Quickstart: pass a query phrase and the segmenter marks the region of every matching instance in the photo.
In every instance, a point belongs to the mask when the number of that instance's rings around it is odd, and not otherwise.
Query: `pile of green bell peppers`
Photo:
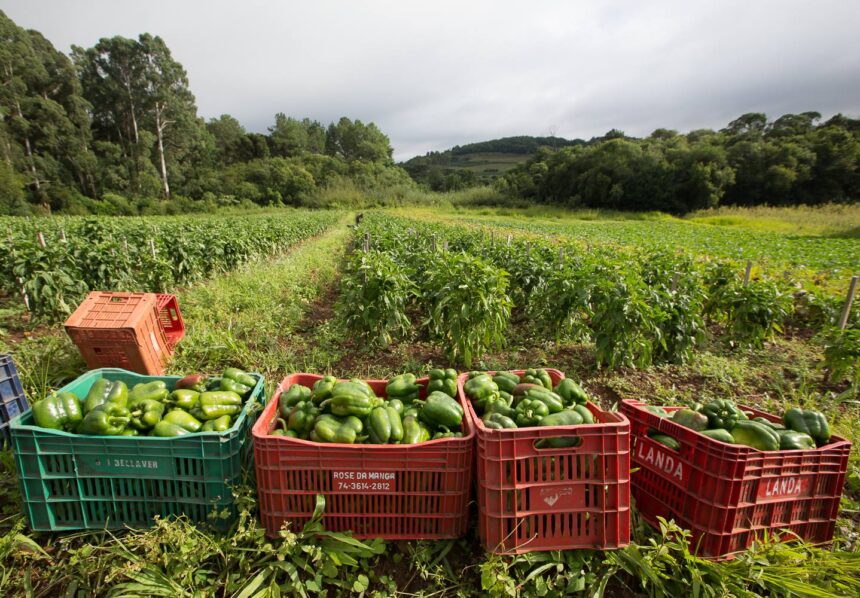
[[[594,416],[586,405],[590,397],[583,387],[572,379],[563,378],[554,387],[550,374],[543,368],[530,368],[523,371],[522,376],[510,371],[488,372],[471,371],[464,385],[464,391],[471,401],[486,428],[497,430],[543,426],[594,424]]]
[[[781,422],[763,417],[751,417],[752,413],[744,412],[734,401],[727,399],[717,399],[704,404],[697,404],[674,411],[671,416],[659,407],[645,407],[649,412],[672,421],[719,442],[748,446],[761,451],[810,450],[828,443],[831,436],[829,424],[822,412],[794,408],[787,410]],[[655,429],[650,436],[659,442],[664,434],[658,434]],[[677,443],[677,439],[673,439],[672,448]]]
[[[457,371],[437,369],[430,372],[425,388],[414,373],[406,373],[395,376],[388,380],[384,389],[378,388],[380,394],[365,381],[359,379],[339,380],[331,376],[322,377],[310,387],[294,383],[283,391],[279,399],[277,416],[270,431],[270,435],[294,438],[321,443],[356,444],[415,444],[439,439],[462,437],[464,410],[457,399]]]
[[[222,433],[231,428],[258,381],[255,376],[237,368],[227,368],[220,377],[207,379],[198,373],[181,378],[171,389],[164,380],[154,380],[137,384],[130,389],[124,381],[104,378],[97,379],[83,398],[66,391],[49,396],[35,403],[33,407],[33,415],[36,426],[79,434],[101,436],[130,436],[145,435],[161,437],[174,437],[203,432]]]

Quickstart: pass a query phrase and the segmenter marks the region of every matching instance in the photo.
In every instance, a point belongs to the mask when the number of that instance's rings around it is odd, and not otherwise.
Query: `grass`
[[[338,265],[352,231],[346,225],[353,219],[350,214],[337,225],[319,237],[302,243],[287,255],[269,264],[257,264],[181,291],[179,301],[187,324],[187,338],[180,344],[170,370],[177,372],[197,370],[216,371],[229,365],[255,364],[257,369],[271,379],[275,374],[303,370],[309,358],[318,367],[327,358],[312,348],[313,357],[306,357],[307,345],[299,334],[299,327],[323,290],[333,284],[338,274]]]
[[[763,232],[774,232],[793,235],[860,238],[860,204],[827,204],[816,206],[771,207],[767,206],[747,207],[739,207],[725,206],[714,209],[697,211],[685,216],[688,221],[718,226],[733,227]]]

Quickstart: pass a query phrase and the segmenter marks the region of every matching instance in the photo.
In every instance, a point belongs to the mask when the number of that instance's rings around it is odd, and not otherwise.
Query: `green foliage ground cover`
[[[7,256],[0,268],[0,288],[10,297],[26,292],[30,311],[35,319],[54,322],[67,317],[88,290],[129,290],[151,292],[166,292],[233,269],[251,260],[280,254],[294,244],[319,233],[336,222],[340,216],[336,211],[317,212],[285,210],[273,215],[238,216],[232,215],[131,218],[113,217],[67,217],[47,219],[0,218],[0,224],[8,230],[8,236],[0,240],[0,253]],[[46,244],[43,248],[38,236],[40,232]]]
[[[860,593],[860,544],[857,515],[860,510],[860,471],[854,450],[833,549],[766,541],[725,564],[692,557],[682,531],[670,523],[655,531],[634,517],[634,544],[617,552],[560,551],[515,557],[494,557],[479,549],[474,527],[464,539],[444,542],[358,542],[342,534],[327,534],[315,522],[304,530],[291,529],[275,540],[266,538],[257,518],[255,484],[250,478],[236,491],[241,517],[230,533],[215,533],[182,521],[160,522],[151,530],[53,535],[30,533],[18,506],[17,487],[8,452],[0,460],[0,592],[5,595],[156,595],[273,596],[297,594],[396,596],[557,596],[568,594],[603,596],[852,596]],[[333,228],[278,258],[245,263],[228,273],[188,285],[179,292],[188,332],[170,369],[175,373],[193,369],[216,373],[226,365],[255,366],[266,374],[271,387],[289,372],[304,371],[379,378],[403,371],[425,374],[431,366],[454,365],[430,327],[422,329],[423,316],[406,308],[413,333],[398,341],[396,334],[384,348],[351,334],[340,310],[332,308],[343,300],[350,269],[341,261],[363,245],[345,225],[351,218],[343,214]],[[683,363],[609,370],[597,366],[596,345],[573,335],[550,336],[520,311],[509,321],[503,349],[494,348],[475,356],[475,368],[509,369],[527,364],[556,367],[579,379],[605,409],[623,398],[649,398],[653,403],[682,404],[692,400],[729,397],[779,413],[791,405],[822,408],[828,415],[836,433],[859,443],[860,415],[855,399],[842,395],[848,384],[828,381],[821,366],[823,347],[801,335],[778,335],[756,347],[733,344],[712,329]],[[85,368],[58,326],[34,330],[34,338],[21,338],[19,323],[11,335],[0,330],[0,351],[14,351],[30,399],[81,373]],[[392,235],[402,253],[420,237],[428,252],[435,233],[439,258],[452,257],[462,240],[452,233],[461,229],[476,237],[471,227],[396,217],[404,235]],[[538,274],[546,276],[537,258],[550,259],[529,234],[514,231],[509,290],[517,306]],[[636,270],[635,275],[665,279],[663,262],[655,262],[650,270]],[[422,252],[416,252],[415,267],[433,267]],[[3,302],[6,321],[21,315]],[[418,280],[427,285],[434,281],[427,272]],[[533,243],[530,260],[524,243]]]

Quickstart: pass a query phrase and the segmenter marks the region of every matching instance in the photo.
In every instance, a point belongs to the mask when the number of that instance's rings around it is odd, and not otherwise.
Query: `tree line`
[[[248,132],[234,117],[225,114],[206,123],[199,115],[186,72],[161,38],[145,33],[133,40],[119,36],[102,39],[91,48],[73,47],[70,57],[59,51],[39,32],[20,28],[0,10],[0,213],[22,214],[55,212],[132,214],[146,212],[180,211],[249,202],[261,205],[299,205],[317,190],[345,179],[362,188],[412,183],[407,174],[393,164],[390,139],[373,124],[344,117],[326,126],[316,120],[291,118],[280,112],[266,134]]]
[[[657,129],[646,139],[631,138],[614,129],[598,139],[557,150],[543,146],[531,159],[500,177],[495,183],[497,189],[510,197],[563,206],[621,210],[658,210],[678,214],[719,205],[788,205],[859,201],[860,197],[860,120],[838,114],[823,122],[819,112],[804,112],[799,114],[786,114],[770,122],[764,113],[746,113],[718,131],[703,129],[683,134],[667,129]]]

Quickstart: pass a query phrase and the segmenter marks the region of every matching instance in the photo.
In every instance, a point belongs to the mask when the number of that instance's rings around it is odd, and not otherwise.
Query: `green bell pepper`
[[[545,403],[537,399],[530,399],[526,398],[518,403],[515,410],[515,418],[516,424],[520,427],[530,427],[539,425],[542,419],[549,415],[549,409]]]
[[[738,421],[745,419],[745,416],[733,401],[725,399],[720,399],[711,401],[703,406],[701,413],[707,416],[710,428],[722,428],[731,431]]]
[[[779,430],[777,433],[779,437],[779,450],[808,450],[816,448],[816,442],[814,438],[808,434],[791,430]]]
[[[669,448],[677,451],[681,449],[680,444],[676,439],[664,434],[655,434],[651,436],[652,440],[661,444]]]
[[[251,387],[241,384],[230,378],[222,378],[219,384],[218,390],[228,392],[232,392],[242,397],[246,396],[251,391]],[[212,392],[211,390],[206,392]]]
[[[69,392],[61,392],[61,393],[47,397],[35,403],[32,408],[32,412],[35,423],[41,428],[70,431],[76,428],[83,418],[82,406],[77,396]]]
[[[162,437],[175,437],[187,435],[191,433],[186,429],[178,425],[162,419],[153,429],[151,436]]]
[[[281,394],[279,401],[279,413],[282,418],[287,419],[294,406],[301,402],[312,401],[312,389],[299,384],[292,384],[286,391]]]
[[[507,400],[501,397],[497,398],[491,398],[485,403],[483,413],[484,417],[492,413],[499,413],[507,417],[515,417],[515,410]]]
[[[151,429],[161,420],[165,410],[165,404],[151,399],[141,399],[133,402],[129,402],[128,407],[130,414],[130,425],[133,429],[143,431]]]
[[[492,429],[513,429],[517,428],[516,422],[510,417],[497,412],[493,412],[484,416],[482,420],[485,427]]]
[[[786,429],[784,425],[780,423],[769,420],[763,417],[756,417],[751,420],[767,425],[777,431]]]
[[[484,373],[480,374],[468,380],[464,385],[464,390],[467,395],[472,400],[478,405],[482,405],[488,398],[498,393],[499,387],[490,376]]]
[[[217,433],[226,432],[231,427],[232,419],[230,415],[225,415],[217,419],[205,421],[202,426],[201,431],[204,432],[219,432]]]
[[[584,420],[581,414],[573,410],[566,409],[556,413],[548,415],[542,418],[539,424],[541,426],[566,426],[583,424]]]
[[[140,432],[136,429],[130,427],[125,429],[118,435],[123,436],[140,436]]]
[[[826,417],[818,411],[793,408],[785,412],[784,421],[786,427],[794,431],[807,434],[813,438],[818,446],[824,445],[830,440],[831,434],[830,428]]]
[[[589,398],[587,393],[580,384],[570,378],[566,378],[559,381],[554,390],[564,401],[567,405],[578,404],[583,404],[587,402]]]
[[[220,390],[230,391],[235,392],[243,397],[251,391],[256,386],[257,382],[255,377],[235,367],[224,369],[221,380]]]
[[[425,401],[415,401],[420,406],[419,419],[423,422],[433,426],[445,426],[449,428],[460,428],[464,415],[464,411],[461,405],[454,399],[444,393],[437,391],[429,395]]]
[[[121,435],[126,428],[130,420],[128,408],[117,403],[108,402],[96,407],[86,414],[77,429],[77,434],[107,436],[114,436]]]
[[[85,414],[102,405],[108,403],[116,404],[122,407],[127,407],[129,396],[127,385],[121,381],[113,381],[101,378],[94,382],[88,393],[83,405],[83,410]]]
[[[583,424],[594,424],[595,420],[593,415],[586,405],[577,404],[571,409],[580,415],[583,419]]]
[[[522,394],[523,400],[538,400],[546,404],[550,413],[556,413],[562,410],[565,406],[561,397],[555,393],[544,388],[529,388]]]
[[[410,416],[404,418],[402,422],[404,434],[400,444],[416,444],[430,440],[431,436],[429,429],[415,417]]]
[[[198,406],[201,392],[189,389],[177,389],[170,393],[165,402],[167,405],[188,411]]]
[[[444,393],[453,398],[457,397],[457,371],[449,368],[445,370],[439,369],[434,369],[429,372],[429,381],[427,387],[428,394],[438,391]]]
[[[314,383],[311,394],[311,398],[314,403],[318,405],[324,401],[331,397],[332,391],[338,381],[336,377],[329,375],[327,375]]]
[[[456,431],[452,431],[447,428],[443,426],[439,426],[439,431],[432,435],[431,440],[434,440],[446,438],[463,437],[462,432]]]
[[[329,414],[322,414],[317,419],[313,429],[310,434],[310,439],[315,442],[349,444],[353,444],[359,439],[358,435],[363,431],[363,425],[360,419],[351,415],[340,417]]]
[[[685,427],[695,431],[702,431],[707,429],[709,424],[709,420],[707,416],[701,413],[686,408],[675,411],[672,416],[671,420]]]
[[[508,393],[512,393],[517,384],[521,381],[518,375],[507,372],[497,372],[492,378],[500,390]]]
[[[780,440],[778,435],[775,430],[766,425],[749,420],[742,420],[737,422],[730,431],[735,443],[745,445],[763,451],[772,451],[779,450],[780,444]]]
[[[390,441],[392,431],[391,420],[389,416],[389,412],[385,407],[381,406],[373,409],[368,416],[368,421],[369,441],[373,444],[386,444]]]
[[[403,415],[405,408],[404,403],[399,399],[391,399],[386,402],[386,406],[393,409],[401,416]]]
[[[295,431],[299,437],[307,436],[314,427],[316,419],[320,412],[318,407],[310,400],[305,400],[294,405],[287,418],[287,429]]]
[[[703,430],[699,431],[699,433],[718,441],[730,444],[734,444],[734,438],[730,432],[726,430],[721,428],[709,430]]]
[[[416,376],[410,373],[406,373],[394,377],[390,379],[386,386],[386,396],[390,399],[400,399],[406,404],[418,399],[422,388],[416,381]]]
[[[155,380],[150,382],[137,384],[128,392],[128,402],[134,402],[145,399],[154,400],[164,402],[169,393],[166,383],[161,380]]]
[[[177,425],[192,433],[195,433],[200,431],[202,427],[202,422],[190,414],[180,409],[175,409],[166,414],[161,420],[172,424]]]
[[[402,422],[400,414],[396,409],[389,405],[386,405],[385,409],[386,409],[391,427],[391,433],[389,441],[396,444],[402,440],[404,433]]]
[[[375,408],[381,405],[383,401],[374,395],[370,387],[359,383],[355,379],[345,382],[339,382],[332,388],[332,396],[320,405],[321,409],[329,408],[333,415],[366,417]]]
[[[553,389],[551,378],[547,372],[543,369],[527,369],[522,378],[522,383],[538,384],[549,390]]]
[[[200,394],[199,410],[205,420],[217,419],[225,415],[237,415],[242,409],[242,397],[237,393],[230,391],[208,391]]]

